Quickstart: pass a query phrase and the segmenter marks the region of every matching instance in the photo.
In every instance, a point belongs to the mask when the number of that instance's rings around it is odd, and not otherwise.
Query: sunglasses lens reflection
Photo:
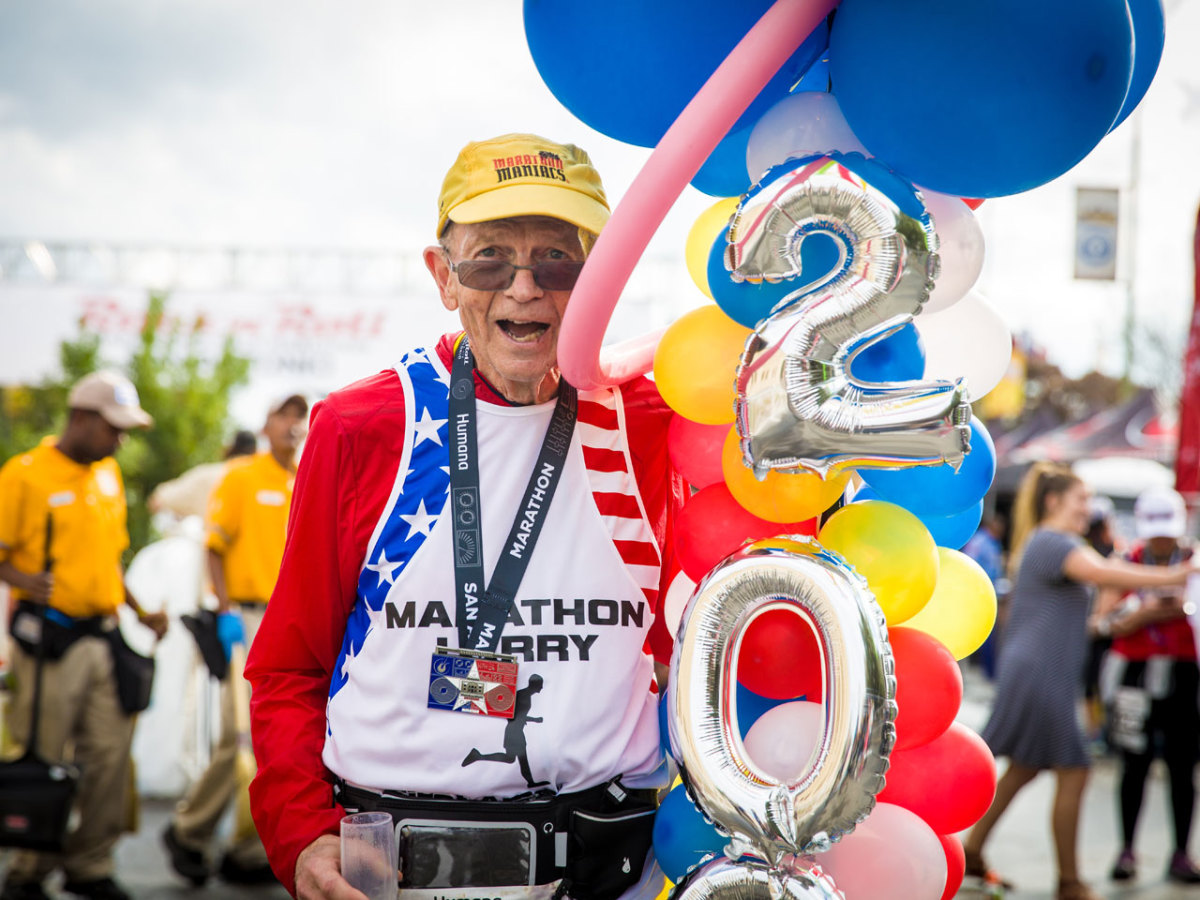
[[[541,262],[529,267],[519,266],[500,260],[468,260],[456,263],[455,270],[460,282],[465,286],[472,289],[490,291],[507,289],[512,283],[518,269],[526,268],[531,271],[536,284],[546,290],[558,291],[573,289],[584,263],[571,260],[556,260]]]

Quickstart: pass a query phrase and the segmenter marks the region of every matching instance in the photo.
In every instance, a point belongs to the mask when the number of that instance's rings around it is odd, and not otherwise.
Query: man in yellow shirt
[[[218,605],[217,630],[228,657],[236,643],[251,644],[274,586],[282,558],[298,447],[306,432],[308,405],[304,397],[293,394],[271,406],[263,431],[270,449],[254,455],[231,460],[210,497],[206,519],[209,574]],[[242,677],[240,671],[232,671],[222,691],[222,732],[209,766],[179,805],[162,836],[175,871],[197,885],[203,884],[210,872],[205,851],[228,804],[245,785],[238,785],[236,771],[238,736],[234,689],[228,680]],[[274,880],[258,835],[236,833],[221,859],[220,874],[227,882],[247,884],[262,883]]]
[[[152,419],[140,406],[135,387],[115,372],[96,372],[80,380],[68,394],[69,418],[61,435],[9,460],[0,470],[0,579],[10,584],[16,604],[12,624],[15,694],[8,711],[10,733],[21,743],[28,743],[37,645],[42,644],[45,656],[37,747],[49,759],[62,759],[68,742],[74,746],[74,762],[82,769],[77,798],[78,823],[69,834],[61,856],[21,851],[13,856],[0,900],[46,900],[42,880],[56,867],[65,870],[65,892],[95,900],[126,900],[129,895],[112,879],[114,845],[124,828],[134,719],[120,707],[110,644],[104,634],[116,624],[115,615],[122,602],[131,605],[141,622],[161,637],[167,628],[165,613],[144,613],[126,587],[119,558],[128,545],[125,495],[119,468],[112,457],[128,429],[152,425]],[[46,605],[44,622],[37,606]]]

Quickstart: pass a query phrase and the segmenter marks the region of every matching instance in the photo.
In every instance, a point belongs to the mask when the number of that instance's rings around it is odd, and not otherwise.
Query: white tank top
[[[580,416],[560,482],[501,639],[500,649],[518,660],[516,714],[512,720],[428,708],[431,659],[439,644],[458,645],[451,516],[442,514],[449,487],[448,373],[434,352],[413,351],[396,366],[404,392],[409,437],[393,491],[371,539],[330,693],[323,761],[333,773],[351,783],[372,788],[479,797],[510,797],[541,787],[572,793],[624,774],[632,781],[657,769],[661,762],[652,658],[646,646],[660,566],[658,550],[633,477],[619,389],[580,393]],[[554,408],[554,403],[517,408],[477,403],[484,568],[490,577],[504,546]]]

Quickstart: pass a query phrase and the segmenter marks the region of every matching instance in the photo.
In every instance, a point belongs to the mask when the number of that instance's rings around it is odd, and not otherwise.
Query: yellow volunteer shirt
[[[128,543],[126,498],[119,468],[112,457],[87,466],[73,461],[55,447],[56,437],[48,437],[35,449],[10,459],[0,470],[0,558],[28,574],[42,571],[45,564],[46,516],[53,515],[52,557],[55,582],[49,605],[67,615],[81,617],[113,613],[125,600],[120,558]],[[13,594],[19,599],[26,595],[15,588]]]
[[[266,602],[273,591],[282,559],[294,474],[280,465],[269,452],[230,461],[224,475],[210,496],[207,515],[207,546],[223,556],[227,593],[231,600]]]

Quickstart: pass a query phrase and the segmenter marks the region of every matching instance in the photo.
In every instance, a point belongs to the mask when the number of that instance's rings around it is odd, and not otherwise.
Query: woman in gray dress
[[[1167,567],[1144,566],[1103,557],[1081,540],[1089,520],[1089,489],[1067,469],[1040,463],[1032,468],[1021,485],[1014,508],[1013,555],[1016,575],[998,668],[992,715],[982,735],[996,757],[1009,757],[1009,766],[999,780],[993,805],[971,832],[965,844],[967,875],[1008,886],[986,867],[981,853],[988,835],[1016,794],[1042,770],[1053,770],[1057,781],[1052,813],[1052,827],[1059,877],[1056,900],[1099,900],[1099,896],[1080,880],[1076,853],[1080,807],[1091,761],[1078,716],[1087,646],[1086,624],[1091,600],[1090,585],[1135,588],[1180,585],[1197,569],[1190,563]]]

